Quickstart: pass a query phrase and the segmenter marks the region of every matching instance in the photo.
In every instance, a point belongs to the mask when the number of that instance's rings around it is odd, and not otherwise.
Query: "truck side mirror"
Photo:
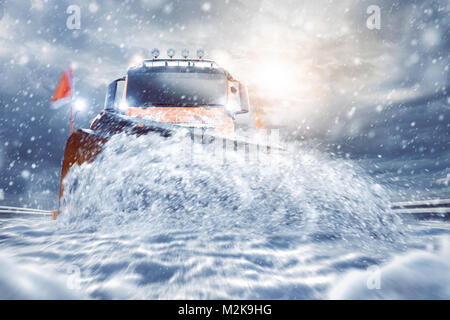
[[[239,113],[248,113],[250,108],[250,104],[249,99],[247,86],[239,82],[240,103],[241,108]]]
[[[114,106],[117,89],[117,85],[119,81],[125,81],[125,77],[123,77],[113,81],[108,85],[105,100],[104,110],[109,110],[114,109]]]
[[[227,113],[234,119],[235,115],[249,112],[249,100],[248,96],[247,87],[240,82],[233,80],[228,80],[228,94],[227,109]]]

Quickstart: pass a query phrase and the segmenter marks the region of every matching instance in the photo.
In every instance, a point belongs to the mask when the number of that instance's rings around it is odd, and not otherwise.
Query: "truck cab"
[[[183,59],[157,59],[157,55],[152,59],[144,60],[138,65],[130,67],[125,76],[113,81],[108,85],[104,109],[92,121],[89,129],[82,129],[74,130],[67,141],[64,156],[61,173],[60,194],[60,207],[58,212],[64,208],[61,202],[64,191],[64,179],[73,165],[81,165],[86,162],[91,162],[101,153],[104,145],[112,135],[122,132],[141,135],[142,134],[155,133],[168,138],[183,127],[194,128],[202,128],[202,134],[210,134],[228,139],[233,139],[235,130],[234,123],[235,115],[249,112],[249,101],[247,89],[243,84],[236,80],[224,69],[218,66],[214,61],[201,59],[188,59],[185,54]],[[122,97],[116,97],[119,82],[124,82]]]
[[[249,112],[249,102],[247,89],[243,84],[236,80],[224,69],[218,66],[214,61],[199,59],[153,59],[145,60],[139,65],[130,67],[124,77],[114,80],[108,87],[105,103],[105,111],[120,113],[127,117],[140,118],[163,123],[169,123],[189,127],[198,127],[212,130],[217,133],[228,135],[234,135],[234,120],[237,114]],[[120,81],[125,82],[122,99],[116,99],[117,86]]]

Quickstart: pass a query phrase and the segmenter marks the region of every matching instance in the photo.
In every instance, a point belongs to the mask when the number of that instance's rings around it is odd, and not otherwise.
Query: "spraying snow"
[[[305,149],[297,150],[294,155],[275,158],[261,154],[259,162],[244,162],[240,154],[227,154],[227,161],[202,151],[191,157],[182,151],[186,141],[179,137],[166,139],[150,135],[137,137],[121,134],[113,137],[106,145],[102,154],[92,163],[73,168],[65,180],[64,209],[55,224],[46,224],[43,228],[51,233],[50,248],[58,254],[59,269],[66,270],[67,264],[79,267],[81,287],[93,298],[319,298],[341,270],[355,267],[362,268],[381,262],[403,245],[405,237],[401,221],[388,210],[389,191],[375,183],[349,161],[330,158],[321,153]]]
[[[264,235],[287,231],[301,233],[305,238],[322,235],[345,239],[359,237],[395,240],[398,232],[393,215],[388,212],[389,204],[389,192],[368,178],[350,162],[342,160],[333,160],[313,151],[299,150],[291,158],[261,154],[258,162],[245,163],[241,155],[228,151],[226,164],[221,157],[198,150],[193,159],[183,150],[186,143],[180,136],[169,141],[165,138],[150,136],[135,137],[121,134],[115,136],[109,141],[100,157],[93,162],[73,169],[65,180],[64,212],[59,222],[70,228],[89,228],[93,230],[127,229],[132,225],[138,228],[144,228],[148,233],[181,230],[213,235],[222,232],[241,232]]]
[[[376,183],[350,160],[335,159],[325,154],[302,147],[287,155],[260,155],[259,161],[246,162],[241,154],[228,151],[226,161],[200,149],[192,156],[184,148],[187,144],[183,137],[164,138],[152,135],[138,137],[120,134],[111,138],[98,158],[91,163],[73,167],[65,179],[64,209],[56,221],[14,218],[2,221],[2,242],[22,265],[32,266],[38,261],[40,267],[78,283],[77,290],[58,288],[48,294],[58,295],[61,290],[69,294],[105,299],[114,298],[190,298],[213,299],[225,298],[282,299],[325,298],[336,292],[347,292],[346,287],[358,285],[359,297],[393,297],[388,291],[370,292],[352,281],[340,282],[342,274],[384,265],[410,247],[419,248],[432,240],[428,233],[443,234],[449,231],[426,225],[424,229],[411,228],[389,210],[390,189]],[[29,291],[15,296],[30,297]]]

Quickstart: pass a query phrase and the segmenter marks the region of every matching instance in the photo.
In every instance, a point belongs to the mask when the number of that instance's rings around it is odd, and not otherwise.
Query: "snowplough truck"
[[[236,137],[234,120],[237,115],[249,112],[249,99],[246,86],[232,77],[226,70],[211,60],[203,59],[201,50],[198,50],[198,59],[188,59],[185,53],[181,59],[173,58],[173,51],[168,50],[168,59],[158,59],[159,51],[155,49],[152,53],[154,57],[129,68],[126,75],[111,82],[107,89],[104,108],[95,118],[88,129],[74,130],[67,141],[62,165],[59,200],[60,204],[59,211],[61,211],[61,201],[64,191],[63,181],[72,166],[92,161],[101,152],[104,145],[112,135],[122,132],[139,135],[152,133],[167,137],[172,136],[174,132],[183,128],[196,129],[202,136],[219,137],[235,144],[249,142]],[[122,98],[116,99],[119,82],[124,82]],[[58,211],[52,215],[56,218]],[[202,137],[199,141],[207,141]]]

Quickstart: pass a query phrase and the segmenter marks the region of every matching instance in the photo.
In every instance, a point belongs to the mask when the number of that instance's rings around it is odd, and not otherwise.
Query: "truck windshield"
[[[167,71],[167,68],[161,68],[161,71],[153,70],[150,72],[137,72],[128,74],[128,78],[126,99],[128,107],[150,107],[154,106],[183,107],[210,106],[225,106],[227,98],[227,79],[225,74],[221,72],[207,73],[209,72],[186,72],[186,69],[177,71]]]

